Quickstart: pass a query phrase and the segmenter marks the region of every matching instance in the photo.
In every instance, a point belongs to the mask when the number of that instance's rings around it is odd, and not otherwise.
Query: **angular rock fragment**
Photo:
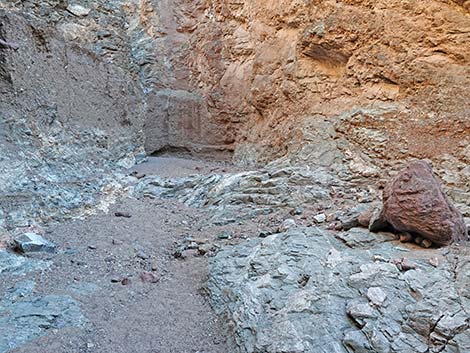
[[[14,242],[18,250],[24,253],[41,252],[46,252],[53,253],[56,249],[56,245],[39,235],[35,233],[24,233],[14,239]]]
[[[81,17],[87,16],[90,12],[90,9],[84,7],[78,4],[70,4],[67,8],[67,10],[71,13],[76,16]]]
[[[467,232],[462,214],[452,205],[443,191],[438,180],[433,174],[431,165],[425,161],[419,160],[412,162],[386,186],[383,196],[383,207],[379,216],[370,223],[370,229],[376,231],[388,224],[392,226],[397,232],[407,232],[428,240],[439,246],[448,245],[455,241],[467,240]]]

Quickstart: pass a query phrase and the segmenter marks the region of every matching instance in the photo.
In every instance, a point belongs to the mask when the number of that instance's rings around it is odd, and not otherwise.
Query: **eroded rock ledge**
[[[255,238],[235,246],[225,248],[211,262],[212,269],[208,287],[216,310],[227,317],[233,324],[237,342],[241,352],[339,352],[464,352],[470,349],[470,336],[468,332],[470,295],[466,275],[469,270],[468,248],[453,247],[440,250],[422,250],[410,245],[401,245],[388,233],[374,234],[362,229],[355,229],[334,235],[319,228],[304,228],[273,235],[265,239]]]

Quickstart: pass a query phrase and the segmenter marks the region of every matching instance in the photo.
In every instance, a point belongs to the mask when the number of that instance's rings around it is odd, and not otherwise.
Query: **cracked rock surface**
[[[446,249],[423,250],[410,245],[403,245],[394,240],[393,235],[386,233],[374,234],[362,229],[354,229],[334,235],[319,228],[297,228],[262,239],[256,238],[234,246],[224,248],[211,262],[211,274],[208,286],[215,309],[233,323],[235,336],[241,352],[430,352],[467,352],[470,348],[470,336],[468,332],[470,295],[466,273],[469,269],[468,248],[453,247]],[[412,263],[411,268],[396,266],[399,261]]]

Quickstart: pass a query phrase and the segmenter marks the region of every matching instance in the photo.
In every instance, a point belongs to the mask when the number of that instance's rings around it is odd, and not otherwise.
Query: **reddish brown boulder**
[[[429,240],[438,246],[447,245],[455,241],[462,241],[467,239],[466,226],[462,215],[449,201],[442,189],[438,180],[434,175],[430,164],[422,160],[418,160],[411,163],[386,186],[383,196],[383,208],[379,218],[389,224],[399,232],[408,232]]]

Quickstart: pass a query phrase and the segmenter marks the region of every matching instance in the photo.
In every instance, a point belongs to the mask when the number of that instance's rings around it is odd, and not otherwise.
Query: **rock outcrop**
[[[419,160],[411,163],[390,182],[386,187],[383,194],[383,207],[378,219],[382,222],[390,224],[394,229],[400,232],[408,232],[412,234],[429,240],[437,245],[448,245],[453,242],[467,240],[467,229],[462,215],[448,199],[441,187],[439,181],[433,174],[431,165],[425,161]]]
[[[394,166],[393,161],[411,157],[433,159],[447,183],[464,186],[468,179],[465,148],[470,144],[469,106],[467,88],[470,84],[469,7],[466,1],[355,1],[239,0],[178,0],[160,2],[142,1],[133,9],[140,14],[139,26],[146,29],[137,43],[142,66],[142,78],[149,90],[149,99],[165,109],[148,114],[146,123],[150,132],[166,120],[170,122],[169,135],[174,136],[174,126],[180,126],[187,141],[176,141],[170,137],[169,144],[180,147],[196,145],[198,133],[200,144],[234,151],[237,161],[253,164],[265,162],[284,156],[307,163],[338,166],[342,164],[359,174],[375,177],[382,166]],[[153,142],[147,145],[148,151],[158,150],[162,146]]]
[[[89,213],[98,203],[98,199],[109,196],[116,185],[114,171],[120,167],[133,165],[143,150],[141,109],[142,105],[141,91],[131,59],[129,42],[125,35],[125,18],[118,4],[90,2],[88,7],[78,6],[67,7],[67,1],[50,0],[46,1],[0,1],[0,130],[0,225],[11,228],[30,225],[36,221],[47,222],[77,215],[80,209]]]
[[[313,353],[379,352],[384,353],[465,352],[470,350],[470,336],[468,328],[470,296],[466,273],[469,269],[468,248],[461,248],[416,250],[414,245],[395,242],[392,234],[382,233],[377,234],[358,228],[333,235],[317,228],[296,228],[283,233],[271,235],[264,239],[254,238],[237,245],[225,247],[211,262],[211,275],[208,287],[216,310],[227,317],[233,324],[236,340],[241,352],[278,353],[284,352]]]

